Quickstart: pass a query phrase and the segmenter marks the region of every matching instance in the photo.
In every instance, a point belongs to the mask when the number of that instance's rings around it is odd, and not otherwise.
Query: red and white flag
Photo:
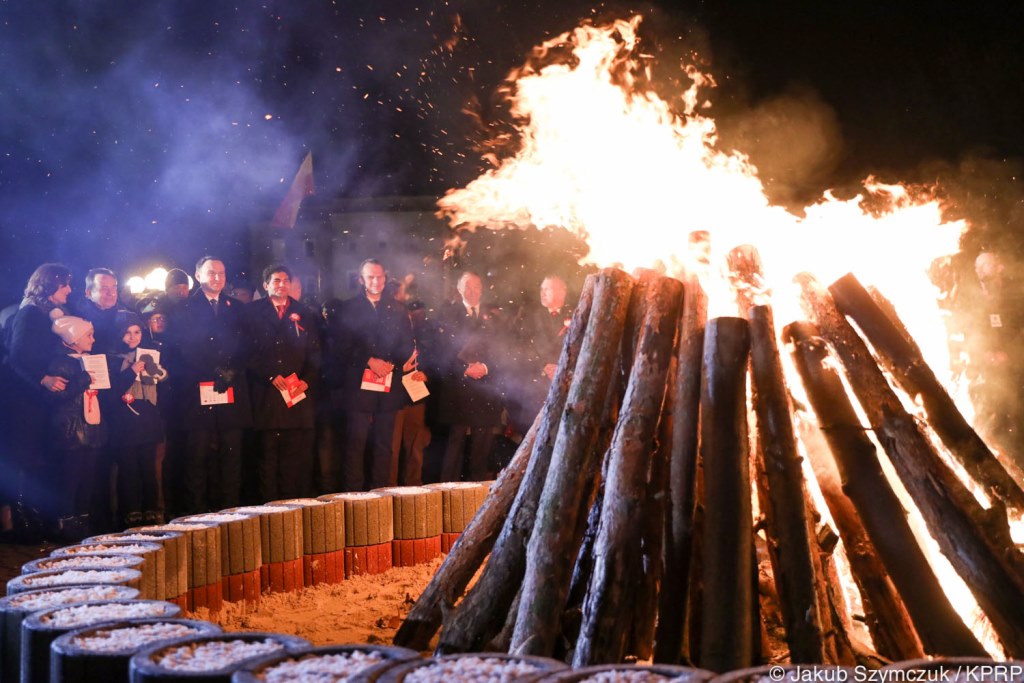
[[[315,195],[315,187],[313,175],[312,153],[309,152],[302,163],[286,195],[271,220],[271,227],[275,228],[290,229],[294,228],[301,203],[305,196]]]

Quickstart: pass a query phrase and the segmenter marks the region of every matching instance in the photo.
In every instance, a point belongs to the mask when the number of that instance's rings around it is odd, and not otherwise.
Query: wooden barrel
[[[221,634],[222,630],[210,622],[182,619],[162,618],[131,621],[120,621],[77,629],[64,634],[55,639],[51,645],[50,668],[51,680],[60,683],[129,683],[129,661],[134,654],[151,645],[166,644],[200,636]]]
[[[303,570],[303,523],[301,506],[268,505],[241,507],[224,510],[229,513],[234,512],[253,515],[259,519],[260,527],[261,546],[260,587],[261,592],[288,592],[301,589],[304,585]]]
[[[186,524],[197,522],[205,524],[209,523],[217,525],[220,535],[222,598],[230,602],[244,601],[254,604],[259,602],[260,594],[260,567],[262,563],[262,555],[259,517],[255,515],[236,513],[220,512],[218,513],[200,514],[179,518],[174,522]]]
[[[393,512],[393,527],[392,558],[393,566],[410,566],[427,563],[441,554],[441,538],[443,522],[442,505],[443,494],[439,490],[417,486],[380,488],[374,491],[391,496]]]
[[[615,681],[619,683],[648,683],[652,681],[671,681],[675,683],[706,683],[716,677],[716,673],[701,669],[659,664],[647,665],[612,664],[590,666],[581,668],[558,671],[547,674],[537,680],[541,683],[588,683],[592,681]]]
[[[142,600],[117,600],[85,603],[57,608],[31,614],[22,624],[21,659],[21,677],[23,681],[36,682],[50,681],[50,646],[57,637],[75,629],[106,622],[156,618],[176,618],[182,613],[178,606],[164,601]]]
[[[294,506],[302,509],[303,531],[303,568],[304,586],[338,583],[344,579],[345,512],[343,503],[329,499],[303,498],[274,501],[272,505]]]
[[[543,657],[494,653],[465,653],[467,654],[448,655],[400,664],[381,673],[376,679],[379,683],[399,683],[406,680],[408,676],[416,671],[418,680],[447,681],[513,680],[522,683],[535,681],[547,674],[567,669],[566,664],[557,660]]]
[[[201,681],[205,683],[229,683],[234,672],[251,661],[269,654],[297,651],[309,646],[309,642],[297,637],[274,633],[252,632],[243,632],[193,638],[171,645],[157,645],[145,648],[130,659],[130,675],[133,683],[166,683],[170,681]]]
[[[187,609],[189,559],[187,538],[181,532],[155,531],[144,532],[133,528],[126,531],[96,536],[85,539],[82,543],[122,541],[157,543],[164,547],[164,576],[165,580],[164,599],[179,605],[183,609]]]
[[[445,482],[427,485],[426,488],[439,490],[442,495],[442,519],[441,552],[447,553],[472,519],[483,502],[489,492],[491,482]]]
[[[84,542],[80,544],[58,548],[50,554],[55,557],[73,557],[93,555],[128,554],[140,556],[146,561],[140,569],[141,573],[140,594],[143,599],[165,600],[165,575],[166,567],[164,547],[160,544],[136,541],[106,541],[104,542]]]
[[[392,567],[392,542],[394,538],[393,519],[393,505],[390,495],[377,492],[354,492],[324,495],[320,498],[341,502],[344,508],[344,574],[346,578],[354,575],[383,573]]]
[[[214,523],[179,523],[173,522],[168,524],[140,527],[135,529],[141,533],[162,532],[167,531],[181,533],[185,539],[187,563],[185,611],[192,612],[200,608],[206,608],[215,613],[221,609],[223,600],[220,537],[220,528]]]
[[[97,567],[83,570],[70,569],[47,571],[21,575],[9,580],[7,584],[7,596],[47,588],[67,586],[117,585],[140,589],[141,572],[134,569],[107,567]]]
[[[34,612],[87,602],[107,600],[128,600],[137,598],[139,594],[138,589],[119,586],[85,586],[77,587],[43,589],[0,598],[0,680],[7,682],[20,680],[21,626],[24,619]]]
[[[372,680],[379,674],[398,663],[419,659],[419,653],[408,648],[362,644],[304,648],[289,654],[272,655],[253,661],[236,671],[231,683],[261,683],[268,680],[297,680],[342,681],[349,683],[359,683]]]

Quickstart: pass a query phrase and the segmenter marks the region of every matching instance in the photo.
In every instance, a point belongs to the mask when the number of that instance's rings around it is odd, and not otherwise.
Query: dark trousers
[[[79,448],[67,450],[61,449],[54,452],[54,468],[53,473],[58,479],[58,486],[55,491],[56,496],[51,502],[50,516],[53,520],[89,514],[94,505],[95,480],[97,455],[97,448]]]
[[[354,411],[347,413],[343,468],[344,483],[346,491],[362,491],[387,486],[393,486],[397,483],[390,480],[391,473],[392,447],[396,411],[385,411],[373,413]],[[369,444],[369,461],[367,461],[367,448]]]
[[[91,509],[85,511],[91,515],[91,527],[94,533],[107,533],[119,530],[115,524],[114,517],[115,499],[116,495],[114,477],[114,456],[113,449],[109,445],[96,449],[94,458],[93,489],[91,496]]]
[[[313,453],[314,433],[312,429],[294,429],[290,430],[268,430],[260,432],[259,483],[260,498],[264,502],[286,499],[310,497],[313,492],[312,480],[313,476]]]
[[[184,464],[185,512],[191,514],[238,506],[241,483],[241,456],[242,430],[196,430],[187,432]]]
[[[157,510],[159,505],[158,489],[156,467],[157,443],[129,446],[114,448],[114,460],[117,466],[117,483],[118,511],[121,518],[125,519],[129,514]]]
[[[422,401],[406,407],[397,412],[392,447],[392,471],[390,479],[406,486],[419,486],[422,482],[423,455],[426,447],[430,444],[431,434],[426,424],[426,403]]]
[[[338,443],[339,430],[335,426],[330,419],[326,417],[317,421],[316,430],[316,464],[315,468],[316,488],[320,495],[339,491],[340,481]]]
[[[464,467],[468,465],[467,481],[484,481],[490,478],[489,460],[494,438],[494,428],[490,426],[484,427],[468,427],[464,425],[452,425],[447,446],[442,463],[440,478],[442,482],[461,481]],[[467,454],[465,447],[467,428],[469,432],[469,445]]]
[[[162,481],[164,508],[168,518],[175,517],[184,512],[186,504],[184,486],[185,457],[187,440],[187,433],[179,429],[168,429],[166,435],[166,447],[162,470]]]

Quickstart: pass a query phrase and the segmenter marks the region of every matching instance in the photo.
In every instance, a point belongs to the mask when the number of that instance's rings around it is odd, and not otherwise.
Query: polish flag
[[[302,200],[307,196],[314,195],[316,191],[313,176],[312,152],[309,152],[302,163],[285,197],[272,218],[270,225],[274,228],[290,229],[294,228]]]

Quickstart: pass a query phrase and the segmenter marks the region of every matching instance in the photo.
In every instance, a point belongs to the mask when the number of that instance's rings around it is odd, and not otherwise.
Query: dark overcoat
[[[281,319],[269,297],[252,302],[244,307],[246,326],[253,346],[249,362],[250,384],[255,430],[313,429],[315,421],[315,407],[321,363],[321,351],[317,316],[312,310],[295,300],[291,300]],[[309,385],[305,399],[288,408],[280,393],[271,383],[275,376],[287,377],[293,373]]]
[[[243,303],[222,294],[216,315],[200,288],[176,310],[170,326],[180,359],[182,380],[178,386],[177,399],[180,403],[184,429],[188,431],[203,430],[224,431],[249,428],[252,422],[246,370],[250,344],[243,326]],[[215,381],[219,378],[228,378],[226,385],[233,389],[234,403],[203,406],[200,402],[199,383]]]
[[[482,314],[475,318],[470,317],[462,303],[459,301],[443,305],[438,317],[437,338],[444,369],[439,399],[438,418],[443,423],[476,427],[496,426],[501,423],[502,401],[502,387],[501,374],[506,360],[508,335],[497,313],[492,308],[481,307]],[[463,374],[471,362],[482,362],[488,367],[488,373],[478,381]]]

